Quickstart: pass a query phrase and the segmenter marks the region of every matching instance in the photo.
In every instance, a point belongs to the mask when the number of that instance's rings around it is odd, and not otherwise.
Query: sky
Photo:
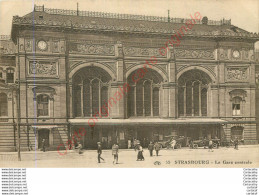
[[[11,30],[12,16],[17,15],[22,16],[32,11],[34,4],[39,5],[43,5],[48,8],[65,9],[71,9],[76,10],[77,2],[79,3],[79,9],[83,11],[92,11],[116,13],[162,16],[167,17],[168,11],[166,10],[170,10],[170,17],[190,18],[190,14],[194,14],[196,12],[200,12],[202,16],[207,16],[209,20],[231,19],[232,24],[251,32],[259,33],[259,0],[32,0],[0,0],[0,35],[10,35]]]

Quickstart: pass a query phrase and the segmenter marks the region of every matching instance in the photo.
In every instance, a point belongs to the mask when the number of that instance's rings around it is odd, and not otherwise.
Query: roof
[[[185,22],[191,18],[186,19],[176,18],[169,18],[169,23],[167,18],[163,17],[120,14],[115,14],[96,12],[87,12],[71,10],[48,9],[41,6],[36,6],[34,11],[22,17],[16,16],[13,17],[13,28],[17,25],[24,25],[45,27],[49,27],[53,28],[57,27],[67,29],[71,29],[107,31],[111,31],[133,33],[167,34],[171,35],[176,33],[182,26],[185,26]],[[223,36],[255,38],[259,38],[258,34],[248,32],[231,24],[230,20],[213,21],[209,19],[208,24],[202,24],[202,21],[196,21],[196,23],[191,30],[186,31],[184,36],[203,36],[216,37]]]

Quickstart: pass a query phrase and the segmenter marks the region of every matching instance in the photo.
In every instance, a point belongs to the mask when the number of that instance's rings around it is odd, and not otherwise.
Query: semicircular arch
[[[143,64],[138,64],[140,65],[137,65],[133,67],[126,72],[126,78],[128,78],[131,74],[132,73],[137,70],[140,69],[144,69],[145,71],[145,68],[156,71],[156,72],[160,74],[160,75],[163,79],[165,82],[168,78],[167,75],[162,71],[158,68],[154,66],[151,67],[153,68],[150,68],[147,66],[144,68]]]
[[[110,69],[104,65],[100,63],[94,62],[78,62],[80,63],[75,64],[71,70],[70,70],[69,74],[69,78],[72,79],[75,74],[76,73],[81,69],[87,67],[96,67],[100,68],[104,70],[111,76],[112,80],[116,79],[116,76],[114,72]]]
[[[185,68],[184,69],[177,73],[177,79],[178,81],[180,77],[185,73],[192,70],[199,70],[205,73],[209,76],[212,81],[215,81],[215,76],[209,71],[203,67],[197,66],[193,67],[193,66]]]

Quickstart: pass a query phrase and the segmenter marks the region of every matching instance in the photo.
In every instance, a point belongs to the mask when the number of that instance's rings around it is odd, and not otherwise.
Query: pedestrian
[[[192,150],[194,146],[193,145],[193,141],[192,137],[189,141],[189,145]]]
[[[207,141],[206,137],[204,137],[203,142],[204,149],[206,149],[206,145]]]
[[[173,137],[171,144],[172,149],[174,150],[175,149],[176,141]]]
[[[237,136],[234,141],[234,149],[238,150],[238,144],[239,142]]]
[[[144,160],[143,151],[143,149],[141,145],[140,144],[139,142],[138,146],[138,150],[137,161],[142,160],[140,161]]]
[[[213,142],[211,138],[209,141],[209,153],[210,151],[213,152]]]
[[[78,150],[78,153],[80,154],[84,153],[82,151],[82,145],[79,141],[77,147]]]
[[[43,139],[42,142],[42,149],[44,153],[45,151],[45,139]]]
[[[138,146],[137,141],[135,138],[133,142],[134,150],[136,151]]]
[[[102,151],[101,143],[99,142],[97,142],[98,147],[97,151],[98,155],[98,163],[100,163],[100,159],[104,160],[103,161],[105,160],[101,157]]]
[[[154,146],[156,152],[156,156],[158,156],[160,148],[161,148],[161,146],[157,141]]]
[[[151,140],[149,146],[148,144],[148,149],[150,153],[151,158],[153,155],[154,145]]]
[[[112,154],[114,157],[113,165],[114,163],[115,165],[115,160],[117,165],[118,163],[118,157],[119,147],[115,142],[114,145],[112,147]]]
[[[128,149],[132,148],[131,147],[131,140],[128,140]]]

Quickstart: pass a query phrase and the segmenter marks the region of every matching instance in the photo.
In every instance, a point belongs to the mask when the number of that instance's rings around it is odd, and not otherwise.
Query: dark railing
[[[123,19],[132,20],[154,21],[159,22],[168,22],[168,17],[151,16],[139,15],[126,14],[108,13],[102,12],[82,11],[72,10],[56,9],[44,8],[44,6],[36,6],[35,4],[34,11],[43,11],[49,14],[60,15],[82,16],[92,17],[107,18]],[[225,19],[218,21],[210,20],[208,21],[208,25],[221,25],[225,24],[229,25],[231,24],[231,20],[226,20]],[[179,18],[170,18],[170,22],[175,23],[184,23],[188,20],[190,20],[191,19]],[[201,24],[201,21],[196,21],[200,24]]]

